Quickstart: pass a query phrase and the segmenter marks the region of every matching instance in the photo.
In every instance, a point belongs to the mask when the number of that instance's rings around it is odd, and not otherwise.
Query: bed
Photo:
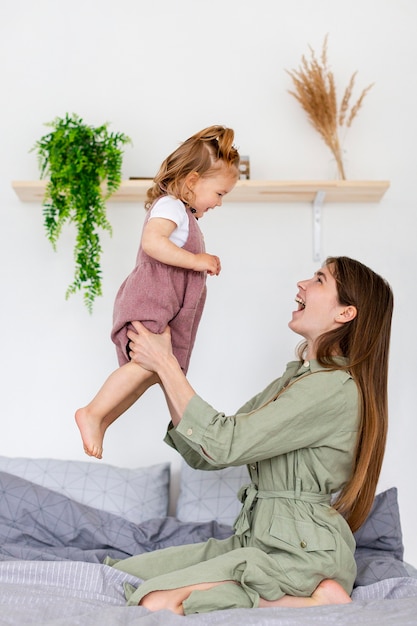
[[[124,593],[126,585],[138,586],[141,580],[103,564],[104,557],[121,558],[163,547],[206,540],[210,537],[224,538],[230,535],[232,522],[240,505],[235,495],[239,486],[246,482],[246,467],[208,472],[192,470],[184,464],[181,469],[179,494],[174,515],[168,515],[171,476],[169,463],[134,469],[117,468],[103,463],[0,457],[0,625],[85,626],[170,626],[186,622],[197,626],[270,625],[358,624],[383,626],[394,624],[405,626],[417,623],[417,571],[403,560],[403,546],[396,487],[389,489],[377,495],[368,519],[356,535],[358,572],[351,604],[303,609],[235,609],[181,617],[166,611],[152,613],[141,607],[126,607]]]

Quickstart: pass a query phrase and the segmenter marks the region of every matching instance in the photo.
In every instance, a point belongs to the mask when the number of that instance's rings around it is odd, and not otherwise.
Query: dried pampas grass
[[[372,87],[373,83],[364,89],[355,104],[351,105],[351,101],[357,72],[352,75],[339,106],[337,100],[334,76],[328,65],[327,52],[327,45],[328,35],[325,36],[321,56],[318,60],[313,49],[309,46],[311,57],[310,61],[303,56],[299,69],[287,71],[294,83],[295,91],[288,90],[290,94],[296,98],[305,111],[312,126],[319,132],[326,144],[330,149],[336,161],[339,177],[346,180],[339,131],[350,127],[360,108],[367,93]]]

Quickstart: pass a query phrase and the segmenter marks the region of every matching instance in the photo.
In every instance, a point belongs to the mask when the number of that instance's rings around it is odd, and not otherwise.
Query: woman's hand
[[[189,383],[180,367],[172,349],[170,328],[168,327],[160,334],[155,334],[151,332],[137,320],[131,323],[135,330],[129,330],[127,334],[130,341],[131,359],[146,369],[154,372],[158,375],[164,391],[174,426],[178,425],[189,401],[196,394]]]
[[[130,356],[131,360],[150,371],[157,372],[163,360],[173,357],[171,339],[171,333],[168,325],[162,334],[151,333],[143,324],[138,321],[133,321],[132,324],[136,331],[130,330],[126,333],[129,339]]]

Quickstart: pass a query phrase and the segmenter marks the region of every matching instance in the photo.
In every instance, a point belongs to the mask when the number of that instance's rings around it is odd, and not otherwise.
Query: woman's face
[[[298,282],[297,285],[299,290],[296,297],[298,308],[293,312],[289,326],[292,330],[306,339],[309,346],[309,358],[314,358],[314,344],[319,336],[337,327],[345,321],[343,317],[346,306],[339,304],[336,282],[328,266],[324,266],[314,274],[312,278]]]

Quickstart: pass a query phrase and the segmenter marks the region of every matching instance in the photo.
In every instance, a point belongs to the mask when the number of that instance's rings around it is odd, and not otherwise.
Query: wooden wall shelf
[[[233,190],[224,197],[225,203],[233,202],[248,203],[311,203],[313,211],[313,261],[317,262],[321,260],[321,226],[322,216],[321,211],[324,203],[376,203],[380,201],[389,187],[389,181],[359,181],[355,180],[343,181],[339,180],[325,181],[299,181],[293,182],[283,181],[239,180]],[[118,190],[109,198],[109,202],[133,203],[143,203],[145,199],[147,190],[151,184],[151,179],[131,179],[122,181]],[[22,202],[32,202],[42,203],[45,191],[46,181],[12,181],[13,188]]]
[[[356,180],[294,181],[239,180],[232,192],[225,197],[225,202],[264,203],[293,203],[297,202],[310,203],[315,201],[319,192],[323,194],[320,198],[327,203],[371,203],[380,201],[389,187],[389,181],[362,181]],[[151,184],[151,179],[131,179],[122,181],[121,185],[117,191],[108,201],[112,202],[131,203],[136,202],[140,203],[145,201],[146,191]],[[46,185],[46,180],[36,181],[13,181],[12,186],[21,201],[42,203]]]

